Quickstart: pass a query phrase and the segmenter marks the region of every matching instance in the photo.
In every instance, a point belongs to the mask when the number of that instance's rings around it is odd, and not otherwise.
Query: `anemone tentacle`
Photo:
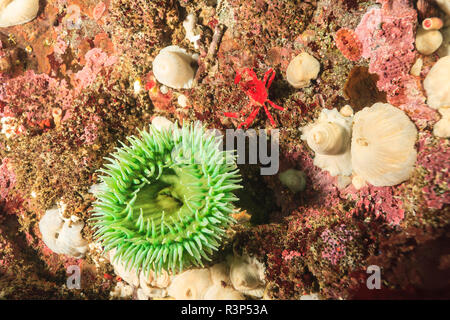
[[[214,250],[218,249],[227,229],[235,220],[229,215],[234,211],[233,201],[238,200],[232,192],[240,187],[241,178],[235,162],[234,152],[220,150],[221,138],[207,133],[199,122],[192,124],[184,124],[180,129],[176,124],[174,128],[158,130],[150,124],[149,130],[139,130],[140,137],[132,136],[127,138],[128,144],[120,142],[121,146],[109,157],[104,158],[109,162],[100,170],[102,187],[96,194],[92,219],[95,230],[94,236],[103,246],[105,251],[116,249],[114,260],[121,260],[126,267],[147,272],[151,270],[158,272],[162,269],[176,273],[190,266],[202,266],[204,260],[209,260]]]

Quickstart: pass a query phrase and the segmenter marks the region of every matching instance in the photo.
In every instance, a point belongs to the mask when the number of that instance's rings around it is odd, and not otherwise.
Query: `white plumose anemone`
[[[260,298],[263,296],[265,287],[265,270],[264,265],[255,258],[247,255],[241,256],[235,255],[230,258],[230,279],[232,284],[235,289],[247,295]]]
[[[168,87],[175,89],[187,89],[192,88],[195,74],[195,68],[192,66],[196,63],[194,57],[190,55],[183,49],[177,46],[168,46],[170,47],[163,48],[155,58],[153,62],[153,73],[157,81]]]
[[[324,170],[328,171],[332,176],[343,175],[350,175],[352,171],[350,148],[350,143],[352,120],[352,115],[344,116],[335,109],[331,110],[323,109],[318,119],[313,123],[301,128],[302,132],[301,140],[306,140],[308,145],[315,153],[314,164]],[[345,114],[349,113],[347,109]]]
[[[311,55],[305,52],[303,52],[291,60],[287,68],[286,72],[287,82],[295,88],[301,88],[309,86],[311,79],[316,79],[320,71],[320,64],[318,60]]]
[[[39,223],[39,228],[42,235],[42,239],[49,249],[58,254],[63,254],[77,258],[83,258],[88,249],[88,242],[82,237],[81,232],[85,224],[80,220],[75,222],[70,219],[63,219],[59,208],[57,206],[46,211],[44,216],[41,219]]]
[[[437,109],[441,108],[450,107],[450,56],[446,56],[439,59],[433,66],[430,70],[425,79],[423,83],[427,96],[427,104],[432,108]]]
[[[36,17],[39,10],[39,0],[0,0],[0,27],[8,27],[23,24],[28,22],[32,20]]]
[[[416,159],[417,153],[414,147],[417,136],[417,129],[405,113],[401,110],[389,104],[381,103],[375,103],[373,106],[365,108],[355,114],[354,119],[351,148],[352,164],[354,173],[369,183],[375,186],[393,186],[409,179],[413,170]]]

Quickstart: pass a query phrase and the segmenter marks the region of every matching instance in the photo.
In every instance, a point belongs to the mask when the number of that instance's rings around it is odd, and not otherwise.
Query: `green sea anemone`
[[[126,267],[147,272],[151,270],[158,272],[162,269],[176,273],[191,265],[203,266],[202,260],[209,260],[213,250],[217,250],[228,226],[235,221],[230,215],[234,211],[233,201],[239,200],[232,194],[235,189],[242,188],[238,184],[241,180],[235,161],[235,156],[229,151],[220,150],[221,137],[208,134],[203,126],[198,123],[182,126],[181,130],[176,124],[171,130],[159,130],[150,124],[149,131],[139,131],[140,137],[128,136],[129,146],[124,144],[114,152],[105,167],[100,172],[101,187],[96,194],[97,200],[94,204],[94,218],[95,238],[103,244],[105,252],[116,248],[114,260],[119,259]]]

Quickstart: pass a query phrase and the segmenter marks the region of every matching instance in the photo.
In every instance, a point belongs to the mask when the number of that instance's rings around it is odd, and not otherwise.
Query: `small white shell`
[[[187,54],[185,50],[175,46],[170,46],[161,50],[155,58],[153,62],[153,73],[158,82],[162,83],[162,84],[175,89],[187,89],[192,88],[195,74],[195,70],[192,66],[195,61],[191,55]]]
[[[286,77],[288,82],[295,88],[302,88],[307,86],[310,84],[310,80],[317,78],[318,74],[320,70],[320,64],[318,60],[309,54],[305,52],[303,52],[290,61],[286,71]]]
[[[355,175],[352,179],[352,183],[354,187],[358,190],[365,186],[366,186],[366,181],[361,177],[357,175]]]
[[[39,10],[39,0],[0,0],[0,27],[8,27],[23,24],[28,22],[32,20],[36,17]]]
[[[212,284],[210,270],[208,269],[191,269],[174,276],[171,284],[168,288],[168,295],[178,300],[202,300],[204,297],[207,290]]]
[[[437,109],[445,107],[450,107],[450,56],[446,56],[439,59],[433,66],[430,70],[425,79],[423,83],[427,96],[427,104],[432,108]]]
[[[323,109],[318,119],[312,124],[310,124],[301,129],[303,133],[301,139],[307,141],[308,145],[315,153],[314,164],[324,170],[328,171],[332,176],[341,175],[350,175],[352,171],[350,149],[350,143],[352,120],[353,116],[343,116],[336,108],[332,110]]]
[[[409,179],[414,167],[416,159],[417,153],[414,147],[417,135],[417,129],[408,117],[403,111],[389,104],[379,103],[375,103],[372,107],[363,109],[355,114],[353,128],[351,150],[353,171],[364,180],[375,186],[392,186]]]
[[[415,62],[411,68],[410,70],[410,74],[416,76],[420,76],[420,74],[422,70],[423,64],[423,59],[419,57]]]
[[[354,112],[351,106],[349,105],[345,105],[344,108],[343,106],[339,112],[345,117],[350,117],[354,115]]]

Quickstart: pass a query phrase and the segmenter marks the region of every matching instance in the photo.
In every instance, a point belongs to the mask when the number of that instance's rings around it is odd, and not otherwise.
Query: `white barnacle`
[[[176,89],[187,89],[192,88],[195,74],[195,68],[194,66],[196,62],[193,56],[189,55],[185,50],[176,46],[170,46],[161,50],[155,58],[153,62],[153,73],[158,82],[171,88]]]
[[[365,108],[355,114],[352,137],[351,150],[353,171],[360,178],[375,186],[393,186],[409,179],[412,173],[416,159],[417,153],[414,147],[417,136],[417,130],[415,126],[405,113],[401,110],[389,104],[383,103],[375,103],[373,106]]]
[[[0,27],[8,27],[23,24],[28,22],[32,20],[36,17],[39,10],[39,0],[0,0]]]

